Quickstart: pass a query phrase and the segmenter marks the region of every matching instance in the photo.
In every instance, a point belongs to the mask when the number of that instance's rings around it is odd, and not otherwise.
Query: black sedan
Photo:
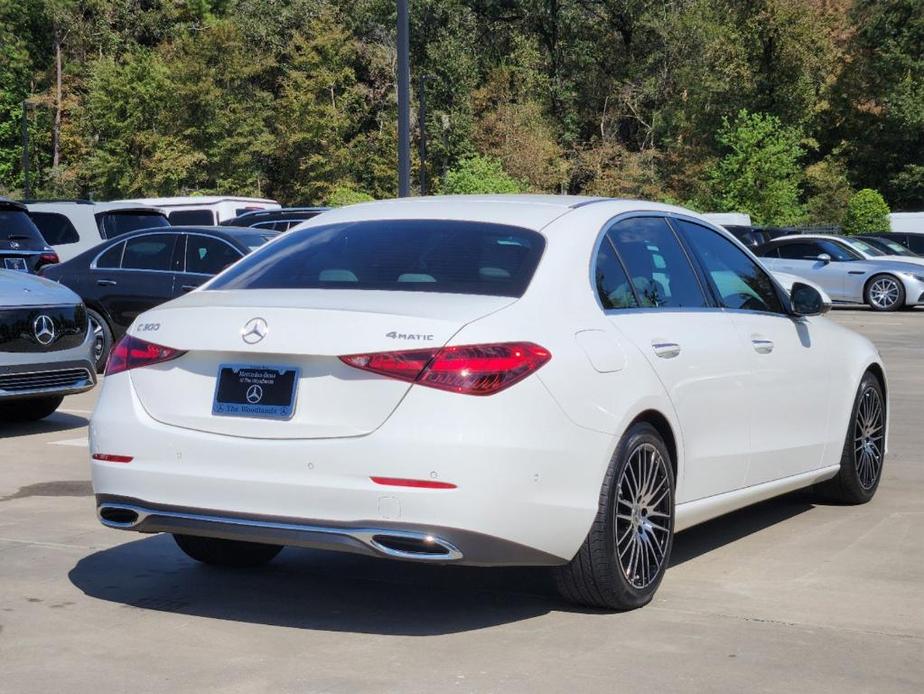
[[[104,242],[66,262],[45,268],[41,274],[68,287],[81,296],[87,307],[88,318],[96,336],[94,356],[98,370],[102,371],[112,345],[122,336],[140,313],[194,289],[262,244],[276,236],[277,232],[244,228],[180,226],[136,231]]]

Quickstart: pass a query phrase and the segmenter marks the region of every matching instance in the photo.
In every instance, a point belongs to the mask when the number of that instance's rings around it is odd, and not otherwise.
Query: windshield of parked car
[[[525,292],[544,248],[544,238],[538,233],[518,227],[487,223],[443,220],[385,220],[349,222],[308,228],[286,233],[284,238],[250,255],[212,283],[209,289],[296,289],[307,288],[439,292],[519,297]]]
[[[897,242],[887,239],[879,239],[867,241],[876,245],[888,254],[892,255],[910,257],[920,257],[919,255]]]
[[[867,256],[882,256],[886,254],[883,251],[870,244],[858,239],[844,239],[844,242],[851,246],[854,249]]]

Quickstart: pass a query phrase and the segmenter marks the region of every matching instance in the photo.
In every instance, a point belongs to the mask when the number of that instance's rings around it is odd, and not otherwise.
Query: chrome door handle
[[[182,285],[181,289],[183,290],[181,291],[188,292],[196,289],[199,287],[196,285]]]
[[[677,357],[681,353],[681,348],[679,344],[671,342],[653,342],[652,347],[656,355],[661,358],[668,359]]]
[[[756,352],[763,354],[768,354],[772,352],[774,348],[774,344],[773,341],[765,338],[755,337],[752,340],[752,344]]]
[[[98,286],[116,286],[117,282],[113,280],[107,279],[100,279],[96,282]]]

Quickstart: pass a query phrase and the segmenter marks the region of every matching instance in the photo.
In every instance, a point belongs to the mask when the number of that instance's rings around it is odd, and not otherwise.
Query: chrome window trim
[[[146,232],[130,238],[116,237],[109,240],[123,245],[122,251],[118,268],[98,268],[97,262],[101,256],[110,250],[113,246],[108,246],[94,257],[89,266],[89,269],[104,272],[116,271],[118,272],[125,271],[175,274],[178,270],[161,270],[137,268],[125,268],[121,267],[124,257],[125,250],[129,241],[148,236],[165,234],[178,236],[183,234],[184,232],[169,231],[170,227],[165,227],[168,231],[155,231]]]
[[[756,255],[729,232],[715,224],[690,215],[671,211],[655,210],[634,210],[615,215],[603,224],[594,243],[589,261],[588,276],[589,285],[596,304],[604,315],[627,314],[656,311],[661,313],[672,312],[737,312],[741,309],[732,309],[719,305],[704,307],[642,307],[611,309],[604,308],[596,289],[595,277],[596,261],[603,240],[608,239],[607,233],[612,226],[619,222],[636,217],[661,217],[667,220],[669,226],[676,235],[680,236],[669,220],[678,219],[697,224],[718,233],[738,247],[768,275],[782,302],[785,313],[758,311],[745,311],[750,315],[754,314],[781,317],[789,319],[804,319],[788,312],[791,308],[790,298],[771,271],[764,267]],[[697,259],[691,258],[685,242],[681,236],[678,241],[692,266],[697,280],[701,282],[702,267]],[[620,262],[626,268],[616,248],[612,245]],[[712,290],[708,289],[708,296],[712,298]]]

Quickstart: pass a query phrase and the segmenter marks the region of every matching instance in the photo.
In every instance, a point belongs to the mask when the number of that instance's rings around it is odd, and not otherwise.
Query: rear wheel
[[[610,463],[601,492],[597,516],[585,541],[572,561],[555,571],[556,584],[563,597],[574,603],[595,607],[624,610],[641,607],[651,600],[661,581],[669,561],[673,537],[674,511],[674,477],[669,453],[658,431],[648,423],[637,423],[627,431]]]
[[[865,292],[865,301],[872,309],[880,311],[894,311],[903,307],[905,303],[905,292],[903,284],[893,275],[881,274],[873,277],[867,284]]]
[[[106,363],[113,344],[113,336],[106,320],[97,312],[91,309],[87,309],[87,314],[89,323],[89,327],[93,335],[93,346],[92,357],[94,361],[97,373],[103,373]]]
[[[836,477],[818,487],[822,494],[836,501],[849,504],[864,504],[873,498],[881,478],[884,459],[886,418],[885,399],[880,381],[869,371],[864,377],[858,390],[842,454],[840,469]]]
[[[196,561],[212,565],[240,568],[253,567],[264,564],[272,560],[283,548],[283,546],[214,538],[177,534],[172,535],[177,544],[183,552]]]
[[[35,421],[46,418],[56,411],[64,398],[60,396],[53,396],[49,397],[32,398],[0,404],[0,420],[19,422]]]

